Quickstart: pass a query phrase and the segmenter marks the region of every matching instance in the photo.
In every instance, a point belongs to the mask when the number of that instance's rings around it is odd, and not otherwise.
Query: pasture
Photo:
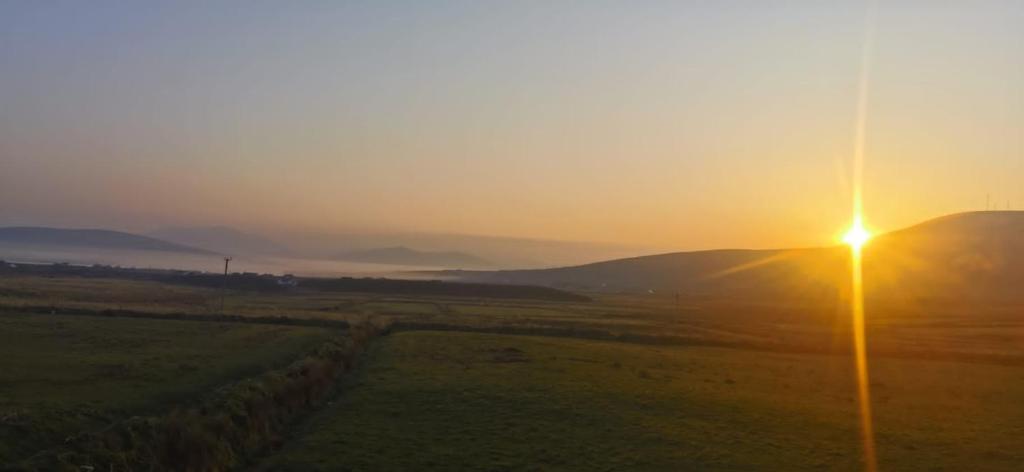
[[[281,410],[284,421],[226,463],[270,470],[676,470],[690,468],[729,470],[860,470],[860,455],[848,320],[843,299],[805,303],[683,297],[680,301],[667,294],[588,294],[594,301],[551,301],[389,293],[329,292],[299,288],[273,293],[176,285],[152,281],[75,277],[4,276],[0,286],[0,464],[21,459],[83,432],[100,430],[136,414],[161,418],[228,385],[245,385],[248,378],[279,379],[281,370],[336,334],[343,323],[367,323],[390,328],[390,335],[375,338],[355,369],[329,392],[316,390],[332,399],[321,410],[319,401]],[[1014,470],[1023,459],[1019,446],[1024,424],[1024,323],[1019,306],[935,304],[925,300],[868,300],[868,337],[879,461],[884,470]]]
[[[558,338],[443,332],[405,332],[386,337],[373,348],[360,373],[348,382],[340,400],[312,420],[281,453],[265,461],[265,470],[748,470],[857,470],[861,468],[852,367],[847,357],[812,354],[767,353],[730,348],[653,346]],[[921,360],[877,359],[872,380],[880,460],[886,470],[1016,470],[1024,457],[1019,441],[1024,423],[1024,372],[1023,368]]]
[[[219,386],[287,364],[330,336],[333,331],[324,328],[185,321],[5,313],[0,316],[0,464],[22,458],[48,445],[59,444],[68,436],[107,425],[119,418],[158,411],[189,401]]]

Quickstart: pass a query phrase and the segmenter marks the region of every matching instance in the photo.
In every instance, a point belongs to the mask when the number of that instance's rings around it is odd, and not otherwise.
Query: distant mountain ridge
[[[420,251],[402,246],[379,248],[358,251],[354,251],[338,254],[334,259],[343,261],[382,264],[434,267],[461,268],[482,268],[492,266],[488,261],[471,254],[455,251]]]
[[[198,226],[196,227],[172,227],[164,228],[148,233],[148,236],[188,246],[199,247],[230,255],[258,255],[281,256],[292,255],[288,247],[266,238],[226,226]]]
[[[604,291],[660,291],[702,296],[799,297],[833,296],[849,284],[849,250],[844,246],[816,248],[757,250],[719,250],[673,253],[622,259],[553,269],[486,271],[447,271],[446,275],[462,280],[519,284],[536,284],[563,288]],[[873,238],[864,251],[864,280],[869,294],[883,294],[888,296],[929,297],[951,296],[1024,299],[1024,290],[1018,286],[1024,278],[1024,212],[1018,211],[960,213],[938,218]]]
[[[156,251],[211,255],[215,253],[208,250],[170,242],[158,239],[125,232],[97,229],[66,229],[43,227],[5,227],[0,229],[0,243],[37,247],[61,247]]]

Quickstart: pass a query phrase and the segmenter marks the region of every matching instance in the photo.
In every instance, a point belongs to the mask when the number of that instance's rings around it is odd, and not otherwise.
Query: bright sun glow
[[[865,228],[859,212],[855,212],[854,220],[850,228],[843,237],[843,241],[851,247],[851,318],[853,329],[853,340],[855,349],[861,426],[863,438],[865,459],[865,470],[869,472],[877,471],[870,401],[868,365],[867,357],[861,248],[867,243],[871,235]]]
[[[843,236],[842,241],[852,247],[853,249],[858,250],[866,244],[871,237],[871,235],[864,227],[860,218],[858,217],[851,226],[849,230]]]

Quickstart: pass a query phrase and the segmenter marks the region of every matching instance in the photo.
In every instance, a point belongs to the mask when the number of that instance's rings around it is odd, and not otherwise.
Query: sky
[[[994,206],[1024,209],[1024,14],[1024,1],[880,2],[870,22],[866,2],[677,1],[249,2],[11,1],[0,2],[0,223],[147,230],[163,226],[223,224],[258,231],[412,231],[606,242],[677,250],[809,246],[834,243],[850,219],[850,179],[862,52],[867,23],[874,32],[870,56],[864,171],[865,222],[875,230],[891,230],[945,214]]]

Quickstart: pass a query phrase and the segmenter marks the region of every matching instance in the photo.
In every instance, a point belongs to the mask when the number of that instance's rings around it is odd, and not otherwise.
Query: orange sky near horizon
[[[0,17],[0,225],[99,226],[142,231],[165,225],[226,224],[254,230],[417,231],[609,242],[669,250],[811,246],[836,243],[850,220],[850,175],[865,4],[852,2],[590,3],[511,2],[503,5],[453,1],[432,7],[385,3],[236,6],[193,4],[4,4]],[[1024,4],[1007,1],[956,3],[905,2],[878,6],[871,69],[864,176],[865,221],[875,232],[896,229],[947,213],[1024,205],[1024,28]]]

